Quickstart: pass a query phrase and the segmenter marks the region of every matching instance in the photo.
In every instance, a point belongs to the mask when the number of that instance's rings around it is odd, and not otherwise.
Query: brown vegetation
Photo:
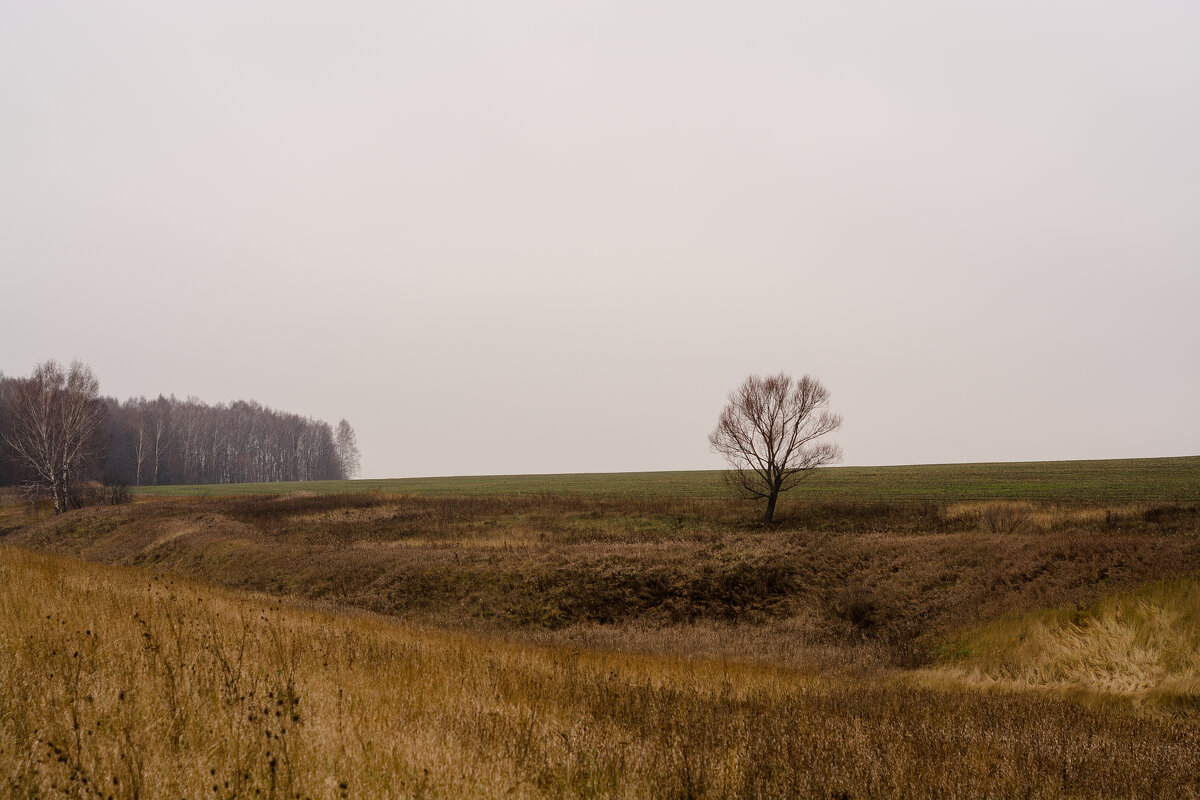
[[[776,667],[601,653],[562,646],[546,648],[399,626],[373,617],[334,615],[232,594],[131,570],[90,565],[4,547],[0,551],[0,675],[0,784],[11,797],[305,797],[320,798],[657,797],[661,798],[916,797],[1200,797],[1200,727],[1188,713],[1147,712],[1120,701],[1096,708],[1043,693],[923,688],[893,679],[819,678]]]
[[[1020,531],[987,532],[987,508],[929,503],[817,503],[794,506],[782,524],[766,529],[746,523],[745,505],[737,501],[564,497],[430,498],[370,495],[174,499],[78,512],[20,527],[11,537],[15,543],[115,563],[146,566],[225,585],[360,608],[413,620],[481,631],[501,631],[543,641],[567,641],[700,655],[736,655],[812,667],[872,663],[915,664],[927,661],[945,635],[1019,609],[1077,605],[1157,579],[1200,574],[1200,515],[1195,507],[1158,505],[1109,507],[1022,506]]]
[[[1087,608],[1052,608],[1010,615],[956,636],[944,645],[939,673],[972,684],[1027,688],[1031,687],[1118,694],[1159,704],[1200,711],[1200,579],[1151,582],[1135,591],[1109,595]]]

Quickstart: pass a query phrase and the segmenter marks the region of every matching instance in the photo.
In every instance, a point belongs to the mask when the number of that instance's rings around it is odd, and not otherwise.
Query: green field
[[[1014,499],[1080,503],[1129,502],[1200,502],[1200,455],[1174,458],[827,468],[818,471],[790,494],[790,498],[829,501],[961,501]],[[439,477],[342,481],[139,487],[133,491],[144,496],[218,496],[259,494],[376,492],[428,496],[476,496],[553,494],[661,498],[719,498],[731,495],[719,471],[641,472]]]

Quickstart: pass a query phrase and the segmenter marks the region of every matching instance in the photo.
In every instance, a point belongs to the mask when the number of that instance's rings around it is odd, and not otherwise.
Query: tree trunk
[[[51,482],[51,494],[53,499],[54,511],[56,515],[64,513],[65,509],[65,498],[63,495],[61,484],[57,476]]]
[[[778,491],[772,491],[767,498],[767,505],[763,520],[764,523],[772,523],[778,495]]]
[[[141,483],[142,468],[145,456],[145,437],[143,423],[139,421],[136,444],[135,445],[135,461],[136,465],[135,478],[135,485],[140,487]]]
[[[72,493],[71,488],[71,472],[65,464],[60,470],[58,479],[59,483],[59,494],[61,498],[61,511],[57,513],[64,513],[71,509],[72,505],[78,506]]]

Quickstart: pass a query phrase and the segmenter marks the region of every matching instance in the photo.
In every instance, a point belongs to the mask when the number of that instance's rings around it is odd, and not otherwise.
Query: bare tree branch
[[[52,496],[56,513],[62,513],[72,504],[79,505],[72,488],[86,466],[98,454],[102,443],[100,435],[107,413],[103,400],[99,397],[99,383],[90,368],[76,360],[66,371],[56,361],[46,361],[38,365],[30,378],[18,381],[10,401],[10,420],[3,436],[5,443],[29,471],[35,488],[46,491]]]
[[[827,411],[829,393],[817,380],[807,375],[796,381],[784,373],[772,376],[751,376],[732,392],[715,429],[709,436],[710,447],[730,462],[733,469],[728,475],[730,483],[749,497],[768,500],[764,520],[771,523],[779,494],[792,488],[815,469],[841,460],[841,448],[835,444],[813,441],[840,428],[843,418]]]
[[[360,453],[356,440],[356,434],[348,421],[344,418],[339,421],[336,431],[335,446],[337,460],[341,468],[342,478],[349,479],[356,477],[360,471]]]

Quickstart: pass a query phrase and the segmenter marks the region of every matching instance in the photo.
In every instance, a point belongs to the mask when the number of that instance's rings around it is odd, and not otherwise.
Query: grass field
[[[821,469],[785,497],[789,500],[872,501],[955,501],[1013,499],[1098,503],[1124,501],[1200,502],[1200,456],[1174,458],[871,467],[837,467]],[[212,496],[306,492],[325,494],[353,492],[405,493],[426,496],[465,496],[552,494],[662,498],[723,498],[731,494],[719,471],[687,471],[416,478],[263,484],[139,487],[133,491],[142,496]]]
[[[1119,697],[1095,707],[1041,692],[983,691],[938,675],[835,678],[733,661],[682,660],[529,645],[402,626],[373,617],[337,615],[155,576],[0,547],[0,739],[0,780],[9,797],[200,798],[597,798],[925,798],[1200,797],[1200,727],[1194,714],[1149,709]]]
[[[11,797],[579,797],[764,798],[1200,797],[1200,458],[825,470],[780,506],[777,524],[762,526],[757,505],[728,496],[715,473],[525,476],[297,485],[147,489],[130,505],[81,509],[59,516],[15,502],[0,503],[0,653],[0,781]]]
[[[415,622],[546,642],[566,642],[683,656],[741,657],[819,669],[925,663],[955,628],[1038,606],[1088,604],[1111,592],[1134,590],[1149,581],[1200,574],[1200,505],[1157,500],[1065,501],[1075,490],[1060,474],[1056,500],[933,501],[916,494],[890,501],[792,499],[780,508],[778,524],[762,527],[754,504],[742,500],[568,493],[465,496],[369,493],[144,498],[135,504],[32,519],[13,506],[0,520],[0,531],[20,545],[111,563],[140,566],[219,584],[377,612]],[[1148,479],[1125,493],[1141,498],[1175,494]],[[925,490],[938,491],[932,468],[923,470]],[[1108,476],[1141,474],[1125,461]]]

